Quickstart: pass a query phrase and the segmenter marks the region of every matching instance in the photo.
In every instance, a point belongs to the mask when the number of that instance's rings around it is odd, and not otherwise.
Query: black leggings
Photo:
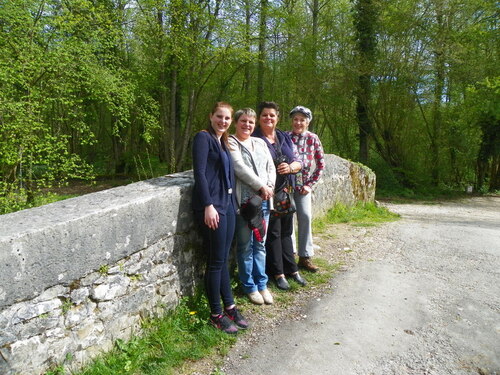
[[[235,230],[235,214],[231,202],[225,215],[219,214],[219,225],[217,229],[213,230],[207,227],[204,223],[204,212],[197,219],[201,221],[201,225],[203,240],[203,246],[208,256],[205,277],[205,286],[210,308],[212,314],[222,314],[221,298],[224,305],[226,307],[234,304],[234,299],[232,293],[228,265],[228,258]]]
[[[298,268],[294,256],[292,239],[293,225],[293,215],[287,215],[280,217],[275,217],[271,214],[265,248],[266,246],[266,271],[270,277],[281,274],[289,274],[297,272]]]

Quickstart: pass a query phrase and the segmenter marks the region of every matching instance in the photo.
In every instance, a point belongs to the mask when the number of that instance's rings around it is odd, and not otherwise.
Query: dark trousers
[[[273,276],[281,274],[289,274],[299,271],[294,256],[292,239],[293,225],[293,215],[287,215],[280,217],[275,217],[271,214],[269,222],[268,232],[265,246],[266,248],[266,270],[269,276]]]
[[[201,228],[203,239],[203,245],[208,256],[205,277],[205,287],[210,308],[212,314],[222,314],[221,298],[224,306],[226,307],[234,304],[234,299],[232,293],[228,265],[228,260],[235,229],[235,214],[233,208],[229,207],[225,215],[219,214],[219,225],[217,229],[213,230],[207,227],[204,223],[204,212],[196,214]]]

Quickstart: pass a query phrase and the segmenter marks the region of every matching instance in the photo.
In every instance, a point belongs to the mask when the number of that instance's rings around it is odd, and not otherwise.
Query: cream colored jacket
[[[243,201],[244,202],[257,193],[259,189],[266,185],[274,189],[276,177],[276,171],[272,157],[266,144],[262,139],[255,137],[250,137],[250,147],[247,147],[248,143],[244,145],[232,136],[229,139],[229,144],[230,154],[233,162],[236,179],[236,199],[239,207]],[[257,175],[252,164],[252,158],[254,162],[257,171]],[[271,210],[272,208],[272,199],[270,199]]]

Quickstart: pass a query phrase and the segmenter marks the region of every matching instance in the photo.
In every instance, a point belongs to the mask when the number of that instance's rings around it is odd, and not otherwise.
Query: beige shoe
[[[257,305],[261,305],[264,304],[264,300],[262,295],[259,292],[255,291],[256,292],[249,293],[248,296],[249,300],[253,303]]]
[[[266,289],[259,291],[262,297],[265,304],[273,304],[274,302],[273,297],[267,288]]]

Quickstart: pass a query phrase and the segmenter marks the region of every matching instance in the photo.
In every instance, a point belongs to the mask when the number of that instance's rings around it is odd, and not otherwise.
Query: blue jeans
[[[235,229],[235,212],[230,201],[229,206],[225,215],[219,213],[219,224],[217,229],[213,230],[204,224],[204,212],[197,213],[197,219],[200,225],[203,238],[203,243],[204,249],[208,256],[205,277],[205,286],[210,308],[212,314],[222,314],[221,297],[224,308],[234,304],[230,281],[230,276],[228,266],[228,259],[234,233]]]
[[[237,257],[239,278],[242,284],[243,289],[246,294],[254,292],[258,290],[263,290],[267,288],[268,277],[265,271],[266,263],[266,252],[264,243],[267,236],[267,230],[264,238],[264,242],[258,242],[253,233],[248,226],[248,222],[238,215],[236,221]],[[270,213],[268,201],[263,201],[262,206],[263,216],[266,222],[266,227],[268,226]]]

